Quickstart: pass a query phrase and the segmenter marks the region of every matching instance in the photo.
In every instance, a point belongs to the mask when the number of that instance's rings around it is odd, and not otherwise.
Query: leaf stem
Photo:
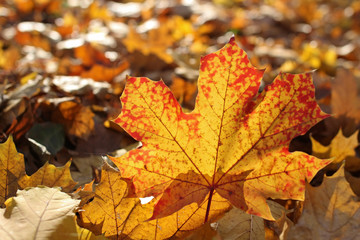
[[[214,190],[215,189],[211,188],[209,195],[207,207],[206,212],[204,223],[206,223],[208,220],[209,215],[210,211],[211,203],[214,191]]]

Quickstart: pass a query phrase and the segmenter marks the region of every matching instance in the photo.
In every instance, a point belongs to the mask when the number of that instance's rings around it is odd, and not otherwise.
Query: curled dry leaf
[[[171,92],[162,81],[155,82],[143,77],[129,77],[121,100],[123,104],[122,112],[115,121],[137,140],[143,143],[142,148],[131,151],[119,158],[111,158],[120,170],[123,177],[132,178],[137,197],[159,196],[154,208],[152,219],[168,216],[192,203],[207,207],[203,217],[204,222],[210,221],[211,210],[217,207],[216,195],[248,213],[271,220],[274,219],[266,202],[266,198],[294,199],[303,200],[304,194],[305,179],[311,180],[318,170],[327,165],[331,161],[321,160],[301,152],[288,152],[288,145],[292,138],[305,133],[308,129],[327,115],[321,111],[314,98],[314,89],[310,72],[296,75],[281,73],[271,85],[267,86],[263,94],[257,95],[263,73],[251,65],[245,52],[239,48],[233,38],[224,48],[202,58],[198,83],[199,88],[194,111],[185,114]]]

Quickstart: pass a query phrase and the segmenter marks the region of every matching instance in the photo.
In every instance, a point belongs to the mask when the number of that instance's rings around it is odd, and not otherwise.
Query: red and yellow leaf
[[[265,89],[265,93],[259,95],[258,91],[263,72],[252,66],[245,52],[232,39],[224,48],[201,59],[200,74],[198,82],[198,94],[194,111],[190,113],[184,113],[171,92],[162,81],[155,82],[143,77],[129,78],[121,99],[123,106],[122,112],[115,121],[137,140],[143,143],[142,148],[131,151],[119,158],[112,158],[124,178],[132,178],[137,196],[160,196],[153,211],[153,219],[170,215],[191,203],[202,205],[206,202],[206,211],[203,217],[205,222],[209,221],[209,214],[217,202],[211,200],[216,193],[235,206],[249,213],[268,219],[273,219],[266,201],[267,198],[294,199],[304,200],[305,179],[310,180],[318,170],[327,165],[329,161],[319,159],[300,152],[289,153],[288,146],[292,138],[305,133],[308,129],[327,115],[321,111],[314,99],[314,88],[310,73],[294,75],[282,73]]]

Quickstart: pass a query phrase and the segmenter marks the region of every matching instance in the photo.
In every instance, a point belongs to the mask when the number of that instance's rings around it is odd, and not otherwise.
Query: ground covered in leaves
[[[360,239],[360,167],[358,130],[360,126],[360,5],[358,1],[285,0],[277,1],[245,0],[229,1],[225,0],[131,1],[80,0],[76,1],[2,0],[0,4],[0,127],[1,131],[0,166],[2,175],[0,184],[1,224],[0,235],[13,229],[11,235],[23,240],[27,236],[54,239],[91,239],[107,237],[111,239],[161,239],[171,237],[197,239],[201,237],[205,239],[332,239]],[[194,110],[201,58],[222,48],[234,36],[236,42],[248,55],[250,61],[257,69],[265,69],[259,92],[268,87],[280,72],[299,73],[314,71],[312,75],[315,87],[315,97],[322,110],[332,115],[314,126],[304,135],[296,137],[290,144],[290,151],[301,151],[321,159],[332,159],[333,162],[320,171],[306,187],[305,201],[287,200],[267,201],[275,221],[266,220],[221,203],[221,198],[214,194],[220,215],[213,213],[212,223],[203,225],[198,231],[186,225],[182,226],[168,224],[185,218],[194,219],[185,214],[195,212],[196,204],[187,205],[181,214],[168,216],[146,222],[152,215],[153,203],[143,206],[137,198],[125,198],[132,193],[132,180],[121,177],[107,156],[119,157],[138,147],[139,143],[114,122],[122,110],[120,99],[128,76],[149,78],[153,80],[163,80],[186,113]],[[116,218],[100,219],[112,211],[118,217],[124,210],[137,213],[125,215],[129,218],[120,224]],[[38,223],[37,229],[31,222],[13,223],[21,215]],[[35,211],[27,211],[25,204],[31,202]],[[54,217],[52,210],[61,208],[61,213]],[[104,198],[112,201],[111,205],[103,205]],[[36,211],[43,211],[45,218],[39,218]],[[75,216],[74,209],[80,204],[81,209]],[[26,230],[27,235],[21,235],[19,228]],[[116,197],[109,198],[109,193],[116,193]],[[49,205],[43,206],[45,200]]]

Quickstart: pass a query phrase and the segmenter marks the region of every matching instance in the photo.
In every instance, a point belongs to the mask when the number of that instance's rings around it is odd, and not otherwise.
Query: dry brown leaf
[[[332,89],[331,93],[332,99],[331,101],[332,113],[336,115],[343,123],[343,130],[346,135],[352,133],[356,130],[356,126],[360,123],[360,99],[358,96],[356,79],[353,73],[349,70],[339,69],[332,85]]]
[[[312,240],[335,239],[339,240],[358,239],[360,238],[360,202],[358,197],[354,194],[344,176],[344,167],[342,166],[333,176],[324,178],[322,185],[318,187],[313,187],[307,183],[305,201],[303,213],[296,225],[289,230],[288,237],[289,240]]]
[[[349,183],[352,190],[359,198],[360,196],[360,177],[353,176],[352,174],[347,171],[345,171],[345,177],[348,182]]]
[[[247,214],[243,211],[236,208],[234,208],[227,213],[217,223],[217,231],[223,240],[237,240],[254,239],[258,240],[265,239],[264,222],[262,218],[253,215]]]
[[[31,128],[34,122],[34,116],[32,108],[30,103],[27,98],[23,98],[23,100],[25,107],[24,112],[23,112],[14,118],[10,126],[6,131],[7,136],[8,135],[13,135],[14,139],[17,140],[19,139],[27,133]]]

